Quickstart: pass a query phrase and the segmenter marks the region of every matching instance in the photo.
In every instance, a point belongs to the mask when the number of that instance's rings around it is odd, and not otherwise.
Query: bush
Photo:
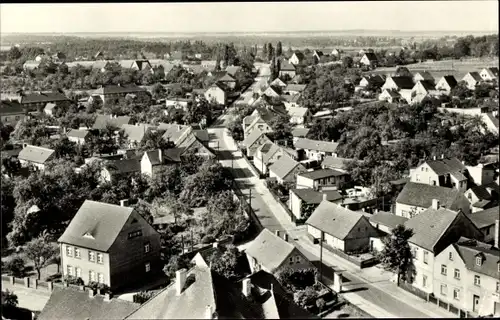
[[[213,236],[207,235],[205,236],[203,236],[202,240],[201,238],[201,243],[203,244],[207,244],[212,243],[216,240],[215,239]]]
[[[108,285],[101,283],[99,283],[95,281],[92,281],[87,284],[87,288],[89,288],[95,291],[100,290],[100,293],[103,294],[107,293],[111,293],[110,287]]]
[[[318,292],[312,287],[307,287],[306,289],[302,290],[298,290],[298,291],[294,293],[294,302],[296,303],[303,308],[307,308],[316,305],[316,300],[318,297]]]
[[[317,283],[318,275],[317,269],[314,268],[294,269],[287,267],[278,271],[277,276],[278,281],[286,288],[294,293],[298,291],[303,290],[311,286],[313,286]]]
[[[8,272],[11,275],[18,278],[22,278],[26,275],[25,268],[25,263],[24,259],[19,256],[15,256],[7,262],[5,264],[5,268]]]
[[[16,307],[18,304],[18,297],[12,292],[8,290],[6,290],[4,291],[6,292],[2,291],[2,305],[5,306]]]
[[[76,285],[84,285],[84,284],[83,280],[79,277],[76,277],[67,275],[67,276],[64,277],[64,281],[69,284]]]
[[[53,274],[45,278],[45,281],[48,281],[53,282],[57,280],[59,280],[59,283],[61,278],[61,273],[55,273],[57,274]]]
[[[133,295],[133,302],[136,303],[142,304],[149,300],[153,295],[153,292],[143,291]]]

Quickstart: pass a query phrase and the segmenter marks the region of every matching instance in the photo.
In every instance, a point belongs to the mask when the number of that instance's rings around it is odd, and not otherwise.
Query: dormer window
[[[480,256],[476,256],[476,264],[477,266],[481,266],[482,264],[482,257]]]

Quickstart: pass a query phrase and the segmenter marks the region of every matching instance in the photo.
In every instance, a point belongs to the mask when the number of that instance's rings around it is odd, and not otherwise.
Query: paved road
[[[8,290],[15,293],[18,298],[19,307],[28,309],[32,311],[41,311],[47,302],[50,297],[50,291],[43,289],[33,289],[27,288],[20,284],[12,285],[7,281],[2,281],[2,290]]]

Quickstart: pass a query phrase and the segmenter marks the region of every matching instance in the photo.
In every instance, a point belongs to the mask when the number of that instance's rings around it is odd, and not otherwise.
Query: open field
[[[457,80],[461,80],[466,73],[474,71],[480,71],[486,67],[499,67],[499,60],[490,58],[488,59],[480,59],[456,60],[450,60],[432,61],[413,64],[406,65],[407,68],[414,73],[422,71],[428,71],[437,79],[445,75],[454,75]],[[367,73],[386,74],[395,72],[397,67],[388,67],[384,68],[378,68],[375,70]]]

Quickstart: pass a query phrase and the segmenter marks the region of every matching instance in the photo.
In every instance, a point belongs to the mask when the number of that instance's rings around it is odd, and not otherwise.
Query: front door
[[[478,312],[478,309],[480,297],[476,295],[473,295],[473,312]]]
[[[375,240],[370,240],[370,251],[373,251],[374,241]]]

